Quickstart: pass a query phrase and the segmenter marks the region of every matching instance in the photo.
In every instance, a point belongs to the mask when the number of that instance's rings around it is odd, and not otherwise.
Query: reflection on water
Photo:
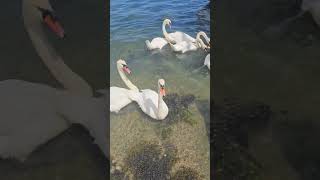
[[[67,37],[63,40],[59,40],[50,33],[48,33],[49,39],[65,62],[71,69],[85,79],[96,89],[105,88],[107,80],[106,78],[105,61],[107,58],[105,49],[106,49],[104,36],[105,30],[103,22],[104,18],[104,1],[67,0],[69,1],[52,1],[53,6],[57,12],[67,33]],[[98,149],[92,143],[93,141],[87,132],[83,128],[71,127],[68,131],[36,150],[24,164],[9,160],[0,160],[0,175],[1,179],[65,179],[106,179],[106,160]],[[1,42],[0,40],[0,56],[1,60],[0,71],[0,80],[13,79],[20,79],[32,82],[47,84],[56,87],[61,87],[50,73],[36,53],[24,28],[21,13],[21,0],[9,0],[1,3],[0,22],[5,25],[0,29]]]
[[[282,110],[287,113],[287,121],[280,122],[276,118],[266,130],[261,137],[253,133],[249,138],[249,149],[260,163],[264,164],[263,175],[262,179],[298,179],[299,175],[303,175],[300,179],[306,179],[306,169],[293,169],[298,163],[303,164],[308,162],[296,159],[293,154],[297,155],[296,151],[303,152],[298,149],[289,147],[298,147],[300,140],[307,141],[309,136],[303,132],[303,134],[294,134],[305,130],[299,130],[296,120],[301,122],[320,119],[318,110],[320,99],[318,95],[320,88],[318,81],[320,76],[319,71],[320,65],[319,60],[320,32],[308,14],[294,22],[288,28],[288,32],[279,37],[275,34],[272,38],[263,36],[261,32],[269,26],[278,23],[282,20],[295,14],[298,10],[293,2],[289,1],[247,0],[243,1],[217,1],[218,13],[217,39],[218,43],[215,50],[216,59],[215,64],[215,87],[214,100],[220,105],[225,97],[238,97],[245,101],[255,100],[263,102],[271,106],[274,111],[278,112]],[[287,140],[277,141],[280,137],[275,134],[279,127],[279,123],[283,125],[281,136],[284,137],[284,133],[292,134],[289,139],[286,135]],[[309,162],[310,167],[318,169],[320,163]],[[320,157],[314,152],[311,156],[316,159]],[[302,139],[291,139],[297,136]],[[316,120],[315,125],[320,123]]]
[[[113,0],[111,4],[111,33],[110,80],[111,86],[125,87],[116,70],[116,61],[120,58],[125,59],[132,72],[129,78],[138,88],[157,90],[157,81],[160,77],[166,80],[166,87],[168,96],[163,99],[169,105],[184,104],[178,101],[189,102],[187,98],[194,95],[195,99],[181,114],[179,108],[170,108],[178,114],[169,116],[165,121],[154,121],[141,112],[138,105],[133,103],[121,110],[119,114],[111,113],[111,158],[117,166],[121,167],[124,173],[137,177],[151,178],[158,173],[174,178],[181,177],[181,173],[186,169],[190,170],[188,177],[197,177],[201,179],[209,179],[209,144],[206,126],[210,114],[203,111],[209,111],[210,85],[209,71],[205,68],[195,73],[191,72],[203,65],[204,59],[207,54],[201,51],[184,54],[175,54],[166,46],[161,52],[148,52],[145,47],[145,40],[162,36],[161,27],[164,18],[170,18],[173,24],[172,29],[182,31],[194,36],[199,30],[203,30],[209,35],[209,9],[205,7],[208,2],[204,0],[198,1],[129,1],[123,0],[119,1]],[[143,169],[148,164],[134,164],[137,168],[132,168],[132,159],[143,158],[142,162],[153,161],[154,153],[161,153],[161,158],[154,160],[164,165],[160,168]],[[156,150],[146,152],[149,148],[149,144],[156,144],[160,151]],[[136,156],[132,157],[132,152],[139,152],[146,155]],[[142,151],[136,147],[142,143],[147,145],[140,145],[146,148]]]

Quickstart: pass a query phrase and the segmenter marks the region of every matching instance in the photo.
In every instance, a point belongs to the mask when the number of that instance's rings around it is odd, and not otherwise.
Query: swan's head
[[[169,19],[165,19],[163,22],[164,25],[168,25],[170,29],[171,27],[171,20]]]
[[[159,93],[161,96],[165,96],[166,95],[165,86],[165,80],[163,79],[159,79],[158,81]]]
[[[59,19],[55,13],[49,1],[47,0],[25,0],[33,6],[33,7],[30,8],[35,8],[37,13],[38,13],[39,20],[60,38],[64,38],[65,36],[65,32],[61,24]]]
[[[131,74],[131,70],[129,68],[127,64],[124,60],[120,59],[117,61],[117,65],[118,69],[122,69],[120,70],[128,74]]]

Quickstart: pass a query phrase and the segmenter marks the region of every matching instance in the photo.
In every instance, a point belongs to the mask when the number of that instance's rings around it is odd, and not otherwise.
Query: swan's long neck
[[[203,32],[199,32],[196,37],[196,41],[198,46],[203,49],[207,48],[208,46],[205,44],[201,38],[202,35],[208,44],[209,44],[209,39],[205,33]]]
[[[92,96],[93,92],[89,84],[78,75],[71,70],[64,62],[63,60],[56,52],[49,42],[45,35],[40,19],[40,14],[34,4],[29,0],[23,0],[22,7],[22,13],[25,27],[36,50],[36,51],[46,66],[56,79],[58,81],[62,84],[65,89],[72,93],[87,96]],[[40,0],[41,4],[44,6],[50,2]]]
[[[139,90],[127,77],[123,72],[119,66],[117,66],[117,69],[119,74],[121,78],[128,88],[135,91],[139,91]]]
[[[175,42],[170,38],[170,37],[166,30],[166,22],[164,21],[162,25],[162,31],[165,38],[168,42],[173,43]]]
[[[163,109],[163,102],[164,104],[161,93],[160,92],[160,88],[159,86],[158,95],[158,110],[157,115],[160,120]]]

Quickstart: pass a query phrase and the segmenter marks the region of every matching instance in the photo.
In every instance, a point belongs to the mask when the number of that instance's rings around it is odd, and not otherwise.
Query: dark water
[[[175,0],[166,0],[162,1],[152,0],[137,1],[123,0],[111,1],[110,23],[111,40],[132,41],[143,38],[148,38],[162,35],[161,31],[162,22],[164,18],[168,18],[172,20],[172,30],[182,31],[194,37],[198,31],[205,31],[209,36],[210,32],[209,24],[210,18],[207,11],[203,10],[208,3],[208,0],[189,0],[185,1]]]
[[[106,52],[106,39],[105,37],[106,27],[104,23],[105,2],[97,0],[62,0],[58,1],[52,1],[53,6],[60,18],[67,33],[67,38],[63,40],[58,39],[48,31],[48,38],[68,66],[86,80],[87,80],[94,89],[106,88],[107,80],[106,62],[108,58]],[[106,178],[106,160],[98,149],[93,143],[92,139],[85,129],[73,126],[64,133],[38,149],[22,164],[18,162],[9,160],[0,160],[0,179],[8,180],[15,179],[75,179],[88,179],[92,178],[101,180]],[[57,88],[62,87],[49,72],[35,51],[24,28],[23,21],[21,14],[21,0],[3,1],[0,8],[0,21],[2,25],[0,31],[0,80],[13,79],[17,79],[50,85]]]
[[[214,98],[218,105],[227,97],[239,97],[243,102],[258,101],[268,104],[274,112],[286,112],[287,120],[281,121],[277,118],[273,118],[270,126],[258,135],[253,133],[249,135],[249,149],[252,154],[263,166],[263,171],[261,179],[318,179],[318,174],[314,172],[319,169],[319,157],[315,150],[319,150],[318,143],[314,136],[319,129],[319,111],[320,99],[319,93],[320,87],[318,82],[320,76],[319,72],[320,64],[319,60],[320,36],[320,31],[313,21],[310,15],[306,14],[301,18],[290,24],[284,34],[272,34],[267,36],[262,32],[267,28],[299,12],[299,1],[276,1],[260,0],[228,1],[216,1],[217,7],[217,41],[215,52],[216,59],[215,64],[214,75]],[[309,168],[301,168],[302,164]]]

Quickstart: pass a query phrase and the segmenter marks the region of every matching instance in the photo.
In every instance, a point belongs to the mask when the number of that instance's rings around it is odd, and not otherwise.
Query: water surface
[[[196,1],[143,1],[113,0],[111,3],[111,14],[110,18],[111,24],[110,65],[111,69],[110,74],[110,80],[111,86],[125,87],[118,74],[116,67],[116,61],[120,58],[125,59],[133,74],[128,77],[139,89],[151,89],[157,91],[157,82],[159,78],[166,79],[166,84],[167,94],[172,94],[177,93],[179,96],[192,95],[196,97],[195,103],[190,105],[191,117],[196,122],[193,126],[181,120],[175,120],[178,122],[170,124],[166,121],[156,121],[151,119],[142,113],[137,104],[133,103],[124,109],[118,114],[111,113],[111,158],[116,161],[122,167],[127,170],[126,158],[136,144],[143,141],[159,144],[163,147],[172,146],[178,149],[177,156],[180,160],[174,164],[170,171],[175,172],[183,167],[187,167],[193,169],[202,176],[203,179],[209,179],[209,144],[206,124],[209,120],[210,79],[208,69],[204,68],[192,73],[192,71],[202,66],[207,53],[200,51],[183,54],[179,54],[173,53],[168,46],[160,51],[151,52],[145,49],[145,40],[162,36],[161,26],[164,18],[168,18],[172,20],[172,30],[182,31],[194,37],[201,30],[210,35],[209,28],[210,18],[206,0]],[[165,102],[170,100],[164,98]],[[146,159],[143,161],[150,161]]]

